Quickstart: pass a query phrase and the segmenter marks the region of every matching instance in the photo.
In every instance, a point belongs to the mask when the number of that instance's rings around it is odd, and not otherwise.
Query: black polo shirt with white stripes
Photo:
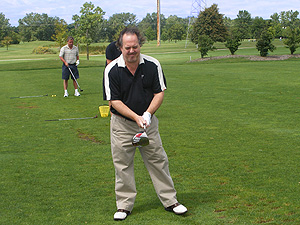
[[[140,54],[140,60],[139,65],[134,75],[132,75],[130,71],[126,67],[123,55],[111,62],[106,68],[104,72],[103,95],[104,100],[120,100],[127,106],[132,110],[139,115],[143,115],[149,106],[153,98],[155,93],[160,93],[166,89],[166,81],[159,61],[152,57],[146,55]],[[119,113],[112,107],[110,112],[125,117]]]

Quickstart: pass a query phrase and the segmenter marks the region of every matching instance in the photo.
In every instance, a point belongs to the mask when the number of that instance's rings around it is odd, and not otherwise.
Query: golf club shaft
[[[47,93],[46,95],[42,95],[32,96],[24,96],[14,97],[10,97],[11,99],[18,98],[27,98],[40,97],[44,97],[49,95]]]
[[[91,117],[77,118],[72,118],[60,119],[46,120],[44,121],[58,121],[71,120],[75,120],[88,119],[92,119],[97,118],[97,114],[95,117]]]
[[[71,74],[77,85],[81,92],[82,91],[83,91],[80,87],[80,86],[77,81],[77,80],[74,75],[70,67],[68,67],[69,70]]]

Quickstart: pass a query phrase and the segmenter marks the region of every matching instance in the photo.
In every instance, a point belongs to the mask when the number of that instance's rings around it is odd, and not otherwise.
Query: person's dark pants
[[[72,78],[74,81],[74,79],[69,70],[68,67],[64,66],[66,65],[64,63],[62,66],[62,79],[65,80],[69,80],[70,75],[71,76],[71,80]],[[79,79],[79,74],[76,64],[69,64],[69,67],[71,70],[76,79]]]

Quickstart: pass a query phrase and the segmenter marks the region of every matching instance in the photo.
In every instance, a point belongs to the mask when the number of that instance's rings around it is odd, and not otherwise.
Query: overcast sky
[[[99,6],[105,13],[105,18],[107,19],[115,13],[127,12],[135,14],[138,20],[142,20],[146,15],[148,13],[156,12],[157,6],[157,0],[85,0],[87,1],[79,0],[64,1],[60,0],[1,0],[0,12],[2,12],[9,21],[12,26],[18,26],[18,19],[22,19],[28,13],[32,12],[41,14],[45,13],[52,17],[56,16],[64,20],[68,23],[72,23],[72,15],[79,14],[81,8],[85,2],[92,2],[95,6]],[[206,2],[206,6],[209,7],[214,3],[218,5],[219,12],[230,18],[234,19],[240,10],[247,10],[253,18],[257,16],[267,19],[275,12],[287,11],[291,10],[296,11],[300,11],[300,0],[289,0],[287,1],[279,0],[202,0],[160,0],[161,4],[161,13],[166,17],[173,15],[184,18],[189,17],[195,8],[191,5],[195,2],[201,2],[201,6],[204,7],[203,2]]]

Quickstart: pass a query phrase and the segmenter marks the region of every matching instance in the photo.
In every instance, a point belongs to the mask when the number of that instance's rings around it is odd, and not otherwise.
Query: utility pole
[[[160,36],[161,32],[160,29],[161,31],[160,24],[160,0],[157,0],[157,46],[160,46]]]
[[[186,41],[185,48],[187,47],[187,44],[189,32],[190,26],[194,21],[192,21],[190,20],[194,17],[197,18],[202,10],[206,8],[206,0],[193,0],[192,3],[192,4],[189,20],[187,33],[186,37]]]

